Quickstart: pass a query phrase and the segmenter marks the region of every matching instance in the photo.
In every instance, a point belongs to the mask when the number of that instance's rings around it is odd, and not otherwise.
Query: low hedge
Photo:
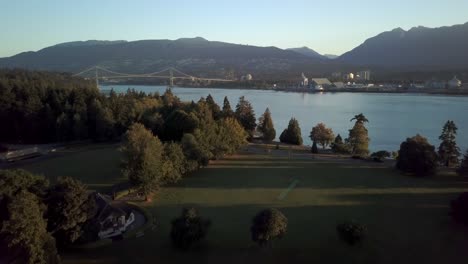
[[[113,198],[114,200],[118,200],[119,199],[135,192],[135,190],[131,188],[127,188],[129,189],[125,189],[118,191],[114,192],[113,194]]]

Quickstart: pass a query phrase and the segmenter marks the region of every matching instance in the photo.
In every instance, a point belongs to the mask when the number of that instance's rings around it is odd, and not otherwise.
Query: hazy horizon
[[[227,3],[211,0],[193,2],[180,0],[169,3],[161,1],[104,1],[96,2],[89,0],[74,2],[48,0],[37,2],[20,0],[4,3],[0,12],[1,17],[7,22],[0,25],[3,39],[0,49],[0,57],[7,57],[26,51],[36,51],[59,43],[90,40],[125,40],[130,41],[146,39],[175,39],[200,36],[209,40],[260,46],[274,46],[282,49],[306,46],[322,54],[340,55],[360,45],[363,41],[380,33],[400,27],[406,30],[416,26],[435,27],[447,26],[466,23],[468,19],[464,13],[468,8],[468,2],[459,0],[450,0],[443,3],[429,3],[420,1],[410,2],[400,0],[394,1],[390,4],[382,0],[376,1],[364,0],[357,4],[344,1],[335,1],[331,3],[313,3],[303,0],[291,0],[286,3],[278,1],[249,1],[243,0]]]

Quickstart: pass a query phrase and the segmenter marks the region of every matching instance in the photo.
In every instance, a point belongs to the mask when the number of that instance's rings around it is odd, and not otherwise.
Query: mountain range
[[[455,25],[450,27],[430,28],[418,26],[406,31],[400,28],[385,32],[366,40],[363,44],[337,58],[339,61],[356,65],[381,66],[392,68],[403,68],[408,69],[429,68],[433,69],[468,68],[468,23],[461,25]]]
[[[331,55],[323,55],[307,47],[284,49],[273,47],[262,47],[207,40],[201,37],[172,40],[108,41],[91,40],[64,43],[48,47],[35,52],[25,52],[6,58],[0,58],[0,67],[14,67],[55,71],[78,72],[95,65],[116,71],[131,73],[143,73],[152,72],[171,66],[200,77],[236,77],[249,73],[253,74],[256,78],[288,78],[296,76],[302,72],[317,75],[328,74],[333,71],[359,70],[364,68],[377,69],[399,69],[409,71],[447,69],[468,69],[468,23],[449,27],[434,28],[416,27],[406,31],[400,28],[385,32],[368,39],[358,47],[338,57]]]

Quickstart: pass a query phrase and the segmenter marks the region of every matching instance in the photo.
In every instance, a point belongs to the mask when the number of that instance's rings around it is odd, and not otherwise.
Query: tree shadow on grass
[[[271,206],[280,209],[288,219],[288,232],[284,238],[274,243],[273,248],[261,249],[250,240],[249,229],[252,217],[259,211],[266,207],[249,205],[229,206],[208,206],[188,203],[168,206],[155,204],[148,208],[160,223],[155,231],[147,234],[141,238],[122,241],[105,248],[70,254],[65,258],[77,258],[95,261],[113,259],[113,263],[185,263],[189,261],[199,263],[356,263],[462,263],[468,258],[468,253],[465,249],[468,244],[468,231],[452,225],[447,213],[447,207],[439,207],[449,202],[453,195],[445,193],[436,194],[421,193],[419,194],[345,195],[336,197],[345,201],[355,201],[354,205],[348,206],[275,206],[273,200]],[[213,224],[204,243],[196,249],[185,252],[174,250],[169,239],[170,221],[181,213],[182,208],[193,206],[198,208],[202,216],[211,219]],[[336,224],[351,219],[367,226],[368,236],[361,246],[351,248],[338,239],[336,232]]]

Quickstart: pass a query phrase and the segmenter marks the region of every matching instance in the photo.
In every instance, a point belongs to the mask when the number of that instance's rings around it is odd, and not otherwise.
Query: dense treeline
[[[0,124],[2,124],[0,132],[0,142],[15,143],[39,143],[62,142],[91,139],[98,141],[119,139],[135,121],[142,123],[163,141],[180,141],[184,133],[192,133],[198,128],[207,124],[210,115],[216,123],[223,117],[235,117],[250,134],[255,128],[255,117],[250,103],[243,98],[237,106],[237,110],[234,116],[226,97],[222,111],[211,96],[198,102],[186,103],[181,101],[168,90],[163,95],[155,94],[147,94],[130,90],[123,94],[117,94],[112,91],[108,97],[101,94],[94,83],[80,78],[75,78],[67,74],[40,72],[34,72],[19,70],[0,70]]]
[[[88,138],[94,134],[95,127],[90,125],[93,115],[91,106],[95,100],[99,101],[103,100],[93,83],[82,79],[72,77],[68,74],[22,71],[24,70],[0,70],[0,122],[1,126],[0,135],[1,141],[17,143],[37,143]]]

